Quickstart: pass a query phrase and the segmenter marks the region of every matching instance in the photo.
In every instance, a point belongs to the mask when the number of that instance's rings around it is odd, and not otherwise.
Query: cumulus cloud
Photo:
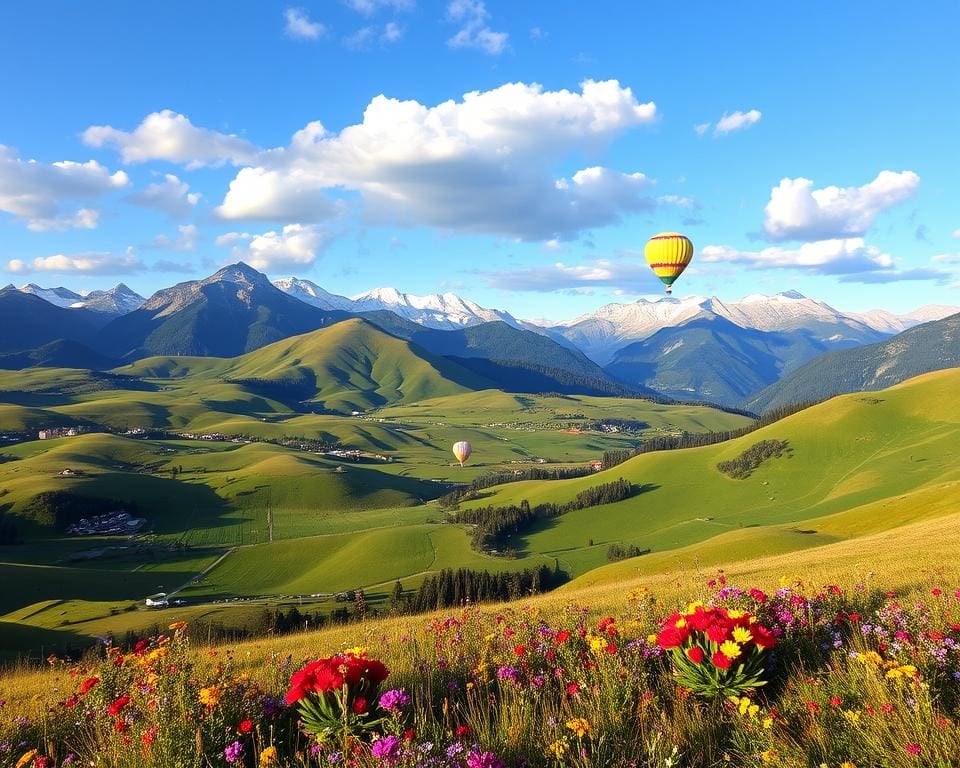
[[[724,135],[734,131],[741,130],[748,128],[760,121],[762,114],[759,110],[752,109],[746,112],[738,111],[730,113],[724,113],[721,118],[717,122],[714,128],[714,135]]]
[[[366,107],[363,122],[331,134],[317,121],[296,133],[288,147],[261,154],[260,164],[239,171],[217,213],[222,218],[314,222],[333,215],[337,208],[325,200],[323,190],[345,189],[361,193],[371,220],[440,227],[454,231],[494,233],[530,240],[572,236],[579,230],[616,221],[623,213],[651,208],[656,203],[641,194],[652,183],[641,173],[624,173],[601,167],[586,168],[567,179],[556,179],[550,169],[572,153],[595,151],[621,132],[656,120],[656,104],[639,102],[631,90],[614,81],[587,81],[576,91],[546,91],[538,84],[513,83],[432,106],[378,96]]]
[[[840,282],[849,283],[874,284],[884,284],[905,281],[931,281],[941,284],[945,284],[954,277],[955,273],[942,269],[923,267],[918,268],[896,269],[845,275],[839,277]]]
[[[178,226],[178,232],[176,236],[172,237],[163,234],[155,236],[152,246],[159,249],[181,252],[195,251],[199,236],[199,231],[196,225],[188,224]]]
[[[35,231],[59,230],[74,228],[92,229],[96,227],[99,215],[97,210],[86,207],[69,210],[68,202],[93,200],[130,184],[128,176],[122,170],[111,174],[107,168],[92,160],[84,163],[65,161],[49,163],[21,159],[11,148],[0,145],[0,209],[26,222],[28,228]]]
[[[919,187],[920,177],[913,171],[896,172],[884,170],[872,181],[859,187],[844,187],[830,186],[820,189],[813,189],[813,181],[803,178],[785,178],[772,190],[770,200],[765,209],[764,231],[770,240],[819,240],[845,237],[864,234],[872,225],[876,216],[891,207],[912,197]]]
[[[372,25],[363,27],[343,39],[343,44],[350,49],[362,51],[369,50],[376,41],[383,46],[395,43],[401,40],[405,31],[403,27],[395,22],[389,22],[381,28]]]
[[[334,217],[342,211],[341,207],[327,196],[314,175],[306,170],[294,167],[284,171],[255,167],[242,168],[232,181],[222,204],[215,211],[217,217],[228,220],[270,220],[314,222]]]
[[[447,20],[461,27],[447,42],[448,46],[455,48],[474,48],[491,55],[498,55],[506,49],[509,37],[508,33],[492,31],[488,24],[490,17],[483,0],[451,0],[447,7]]]
[[[312,266],[319,254],[335,239],[336,235],[333,231],[313,225],[291,224],[284,227],[281,232],[271,231],[260,234],[233,232],[219,236],[215,241],[218,246],[230,247],[233,257],[244,261],[257,270],[268,272],[303,269]]]
[[[306,11],[302,8],[291,7],[284,10],[285,28],[285,33],[293,39],[306,40],[317,40],[328,32],[325,25],[319,22],[311,21]]]
[[[794,249],[773,246],[757,251],[746,251],[723,245],[707,245],[701,249],[698,260],[704,263],[739,263],[762,269],[800,269],[817,274],[828,275],[850,274],[894,268],[894,258],[873,245],[867,245],[862,238],[831,239],[805,243]]]
[[[199,200],[202,194],[189,192],[189,184],[179,179],[176,175],[166,174],[162,182],[150,184],[143,190],[129,196],[127,200],[136,205],[154,209],[162,212],[173,218],[180,218],[189,215]]]
[[[596,259],[586,264],[570,265],[563,262],[517,269],[477,273],[490,287],[512,291],[561,292],[588,292],[594,289],[607,288],[643,290],[649,288],[654,278],[644,262],[633,260]]]
[[[99,147],[109,146],[118,150],[125,163],[141,163],[153,160],[163,160],[182,165],[192,169],[208,166],[217,167],[229,162],[236,165],[253,162],[259,151],[253,144],[233,134],[226,134],[194,126],[187,117],[169,110],[148,114],[137,128],[128,133],[110,126],[92,126],[83,131],[82,138],[88,146]]]
[[[86,252],[69,255],[60,254],[44,257],[38,257],[30,261],[15,259],[9,261],[6,268],[9,272],[24,274],[36,272],[93,275],[107,275],[130,274],[141,271],[145,266],[129,247],[125,253],[116,255],[108,252]]]

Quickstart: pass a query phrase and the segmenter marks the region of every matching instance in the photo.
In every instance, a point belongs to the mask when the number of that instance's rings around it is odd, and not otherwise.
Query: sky
[[[642,256],[645,240],[662,230],[687,233],[696,248],[693,262],[674,287],[674,295],[715,295],[730,301],[748,294],[796,290],[842,309],[906,311],[925,303],[960,304],[960,6],[953,0],[795,3],[638,1],[372,0],[97,2],[34,0],[0,7],[0,281],[91,290],[123,282],[145,295],[242,259],[272,277],[299,276],[345,296],[388,285],[415,294],[452,291],[523,318],[566,319],[607,304],[663,294]]]

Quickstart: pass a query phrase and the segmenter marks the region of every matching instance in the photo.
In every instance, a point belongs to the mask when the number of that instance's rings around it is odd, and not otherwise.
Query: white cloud
[[[490,29],[488,22],[490,15],[483,0],[451,0],[447,7],[447,20],[460,25],[460,29],[447,42],[448,46],[455,48],[476,48],[490,55],[498,55],[506,49],[509,36],[507,32],[497,32]]]
[[[528,267],[512,270],[503,270],[491,272],[478,272],[479,276],[491,287],[509,291],[562,292],[587,292],[601,288],[614,288],[623,291],[627,288],[639,290],[648,289],[655,278],[644,262],[635,260],[597,259],[582,265],[570,265],[560,262],[549,265]]]
[[[714,128],[714,135],[724,135],[731,132],[748,128],[760,121],[762,114],[759,110],[753,109],[746,112],[738,111],[730,113],[724,113],[722,117],[717,122]]]
[[[91,229],[96,227],[99,211],[86,207],[64,212],[64,204],[71,201],[89,201],[129,185],[129,178],[122,170],[112,174],[107,168],[92,160],[85,163],[66,161],[47,163],[20,159],[11,148],[0,145],[0,209],[25,221],[29,230],[40,231],[79,228]]]
[[[128,197],[128,201],[139,206],[156,209],[174,218],[188,216],[199,201],[201,194],[189,192],[189,185],[172,174],[166,174],[162,182],[150,184],[143,190]]]
[[[197,226],[192,224],[178,226],[178,232],[177,236],[172,238],[166,235],[158,235],[154,238],[153,247],[165,250],[170,250],[180,252],[189,252],[195,250],[199,237],[199,231]]]
[[[658,202],[683,208],[697,208],[700,206],[693,197],[671,194],[662,195],[657,198]]]
[[[913,196],[919,187],[920,177],[912,171],[895,172],[884,170],[872,181],[860,187],[842,187],[832,186],[813,190],[813,181],[804,178],[784,179],[772,190],[770,200],[765,209],[764,231],[771,240],[819,240],[864,234],[872,225],[876,216],[890,207]]]
[[[387,9],[399,12],[412,11],[416,5],[415,0],[343,0],[345,5],[353,10],[366,16],[370,16],[381,9]]]
[[[358,30],[353,34],[344,38],[343,43],[346,47],[356,50],[365,50],[369,48],[372,41],[376,35],[376,29],[372,26],[366,26]]]
[[[165,160],[173,163],[182,164],[191,169],[207,166],[220,166],[227,162],[238,164],[252,162],[259,151],[253,144],[235,135],[222,133],[194,126],[186,116],[168,110],[148,114],[133,132],[127,132],[108,126],[92,126],[83,131],[82,138],[87,145],[95,147],[111,146],[118,149],[125,163],[141,163],[153,160]]]
[[[261,154],[261,165],[239,171],[217,213],[223,218],[289,221],[317,221],[335,214],[336,207],[324,201],[323,191],[342,187],[362,194],[369,219],[408,225],[428,225],[456,231],[494,233],[531,240],[571,236],[579,230],[616,221],[621,214],[654,206],[639,193],[651,183],[641,174],[626,174],[600,167],[584,169],[569,179],[556,179],[550,170],[572,153],[595,152],[609,140],[631,128],[656,120],[656,104],[638,102],[631,90],[614,81],[584,81],[580,91],[546,91],[538,84],[513,83],[432,106],[378,96],[366,107],[363,122],[331,134],[317,121],[295,134],[289,147]]]
[[[706,134],[709,130],[711,126],[711,122],[694,125],[694,130],[697,135],[702,136]]]
[[[232,257],[241,259],[257,270],[268,272],[302,269],[312,266],[320,252],[326,248],[336,237],[336,233],[313,225],[291,224],[284,227],[281,232],[271,231],[261,234],[254,234],[235,232],[224,234],[216,239],[216,245],[232,247]]]
[[[292,38],[302,40],[317,40],[328,32],[325,25],[319,22],[311,21],[305,9],[291,7],[284,10],[285,26],[285,33]]]
[[[144,265],[129,247],[125,254],[119,255],[102,252],[87,252],[70,255],[59,254],[46,257],[38,257],[29,262],[14,258],[7,263],[7,271],[22,274],[34,272],[41,272],[69,274],[104,275],[129,274],[141,271]]]
[[[218,217],[227,220],[268,220],[314,222],[335,217],[342,212],[342,208],[328,197],[314,175],[307,171],[295,168],[284,171],[270,170],[259,167],[242,168],[231,182],[223,203],[215,212]]]
[[[405,33],[405,29],[402,26],[395,22],[388,22],[384,27],[384,29],[380,36],[381,42],[389,44],[397,42],[402,38]]]
[[[698,260],[704,263],[742,263],[758,269],[800,269],[814,273],[827,275],[850,274],[894,268],[894,258],[874,246],[867,245],[862,238],[831,239],[805,243],[794,249],[773,246],[757,251],[746,251],[723,245],[707,245],[700,250]]]

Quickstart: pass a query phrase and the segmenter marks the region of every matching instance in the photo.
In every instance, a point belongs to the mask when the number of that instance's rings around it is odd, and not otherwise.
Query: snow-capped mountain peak
[[[275,285],[285,292],[305,302],[327,309],[338,309],[357,313],[387,310],[409,320],[434,329],[451,330],[493,321],[502,321],[517,327],[525,327],[505,311],[485,308],[452,292],[423,295],[404,293],[393,287],[381,287],[348,298],[330,293],[311,281],[292,277],[276,281]]]
[[[71,307],[77,302],[82,301],[82,295],[64,287],[44,288],[33,283],[29,283],[19,288],[21,292],[34,295],[56,306],[64,308]]]

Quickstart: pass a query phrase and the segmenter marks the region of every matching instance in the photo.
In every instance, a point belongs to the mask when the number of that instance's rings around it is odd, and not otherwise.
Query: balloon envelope
[[[692,242],[683,234],[672,232],[664,232],[650,238],[645,247],[644,253],[647,263],[657,276],[666,286],[666,292],[668,296],[672,291],[671,287],[675,280],[680,276],[692,259],[694,250]]]
[[[462,467],[467,460],[468,460],[472,453],[472,447],[469,442],[463,441],[459,441],[452,446],[453,454]]]

